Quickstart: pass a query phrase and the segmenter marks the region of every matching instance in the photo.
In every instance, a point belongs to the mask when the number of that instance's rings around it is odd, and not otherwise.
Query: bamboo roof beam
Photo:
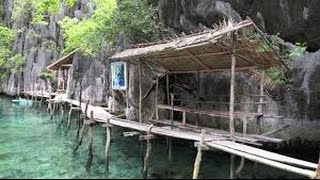
[[[207,70],[211,69],[211,68],[202,62],[199,58],[194,55],[187,49],[185,49],[185,52],[190,55],[190,57],[194,60],[200,65]]]

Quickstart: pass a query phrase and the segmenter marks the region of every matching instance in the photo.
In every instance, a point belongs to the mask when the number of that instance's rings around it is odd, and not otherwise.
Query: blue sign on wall
[[[126,71],[126,63],[124,62],[115,62],[117,63],[112,63],[111,66],[112,84],[112,89],[121,90],[126,90],[126,78],[127,80]]]

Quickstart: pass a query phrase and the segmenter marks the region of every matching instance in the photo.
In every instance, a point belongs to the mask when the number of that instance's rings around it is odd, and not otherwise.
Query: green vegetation
[[[30,15],[32,11],[33,13],[33,8],[32,4],[33,0],[15,0],[12,12],[12,16],[11,17],[13,21],[15,21],[21,18]]]
[[[274,67],[272,67],[270,68],[265,71],[266,75],[266,76],[270,78],[274,84],[281,85],[283,85],[287,83],[288,81],[285,75],[285,71],[283,69]]]
[[[20,54],[17,54],[13,56],[9,59],[9,63],[11,64],[11,71],[16,72],[22,71],[24,67],[26,62],[26,58]]]
[[[122,0],[117,4],[117,0],[95,0],[97,7],[93,15],[85,20],[80,21],[77,19],[71,19],[70,17],[66,17],[59,23],[63,30],[65,41],[65,46],[64,53],[68,53],[75,49],[79,48],[83,52],[88,55],[92,55],[100,51],[103,47],[116,45],[119,39],[126,37],[131,43],[136,43],[152,41],[159,37],[160,33],[160,27],[154,19],[154,10],[149,6],[145,0]]]
[[[14,7],[12,13],[12,20],[16,20],[26,16],[27,15],[31,16],[32,17],[32,21],[31,22],[35,24],[47,24],[46,20],[44,19],[48,16],[57,14],[60,10],[60,8],[64,0],[15,0],[14,3]],[[66,0],[65,2],[69,8],[72,8],[75,4],[76,0]]]
[[[56,73],[52,71],[48,70],[45,70],[41,72],[39,76],[41,79],[46,80],[55,81],[56,79]]]
[[[0,71],[1,75],[0,78],[2,78],[9,72],[16,72],[21,71],[25,64],[25,58],[20,54],[14,54],[11,50],[12,45],[14,41],[15,33],[14,31],[8,28],[1,26],[0,27]]]
[[[292,60],[296,60],[303,56],[305,53],[307,48],[305,43],[301,43],[297,42],[295,45],[295,47],[291,49],[291,51],[289,55],[289,58]]]

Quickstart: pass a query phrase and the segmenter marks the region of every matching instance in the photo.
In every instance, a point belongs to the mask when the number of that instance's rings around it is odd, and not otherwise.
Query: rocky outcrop
[[[309,49],[313,51],[319,49],[320,40],[316,38],[320,35],[319,26],[319,16],[317,12],[320,6],[320,1],[314,0],[270,0],[266,1],[250,0],[152,0],[153,4],[157,7],[160,19],[167,28],[173,33],[197,31],[211,26],[224,18],[239,21],[249,15],[262,30],[270,34],[278,34],[282,38],[293,43],[297,41],[307,42]],[[13,0],[5,0],[0,2],[4,9],[0,14],[5,25],[19,29],[13,48],[15,52],[23,54],[27,59],[26,67],[21,74],[11,74],[1,83],[0,91],[13,95],[23,89],[26,90],[48,88],[49,84],[38,77],[43,68],[52,62],[60,58],[63,47],[63,37],[57,22],[67,15],[80,18],[91,14],[94,10],[85,5],[91,0],[78,0],[75,7],[70,10],[63,5],[59,14],[49,17],[48,25],[33,25],[29,23],[30,17],[26,16],[16,21],[11,21],[11,14],[13,6]],[[318,73],[320,52],[310,53],[296,61],[291,63],[292,75],[291,83],[275,92],[271,92],[266,109],[268,115],[281,115],[287,117],[283,119],[266,118],[264,122],[266,129],[276,128],[285,123],[290,123],[294,126],[289,130],[281,135],[294,137],[304,132],[304,137],[311,139],[319,139],[318,123],[320,116],[318,111],[320,107],[319,96],[319,84],[320,78]],[[110,96],[109,63],[106,59],[114,52],[105,49],[96,57],[86,57],[78,53],[75,57],[69,80],[68,95],[76,99],[80,90],[75,72],[80,70],[82,77],[82,100],[90,99],[94,102],[107,102]],[[171,76],[172,90],[180,99],[185,98],[191,100],[177,104],[205,108],[226,109],[226,106],[214,104],[197,105],[192,101],[196,98],[228,102],[228,94],[229,78],[228,73],[222,74],[205,74],[184,76],[180,75]],[[154,91],[155,75],[146,67],[143,73],[144,84],[143,93],[146,97],[143,104],[144,108],[143,114],[146,120],[154,114]],[[127,114],[129,118],[137,119],[138,96],[138,77],[137,64],[132,63],[130,67],[129,95],[130,99]],[[238,101],[252,101],[254,100],[239,96],[247,92],[258,93],[258,88],[255,82],[250,80],[246,74],[241,74],[237,79],[236,89]],[[204,117],[200,122],[204,124],[210,122],[212,126],[227,127],[224,120],[212,121]],[[165,89],[165,80],[160,79],[160,102],[166,102]],[[124,94],[119,94],[115,97],[120,107],[125,108]],[[253,111],[257,108],[247,106],[236,108],[249,111]],[[198,117],[189,116],[191,121],[195,121]],[[249,128],[254,129],[253,123]],[[122,47],[126,43],[120,43]]]
[[[64,4],[62,5],[59,13],[53,16],[49,16],[47,20],[48,24],[35,25],[31,23],[31,15],[26,14],[16,20],[12,20],[11,16],[14,5],[14,0],[4,0],[3,3],[4,11],[2,18],[7,26],[12,28],[18,31],[13,48],[14,53],[19,53],[26,57],[26,66],[23,72],[23,78],[19,78],[12,82],[12,77],[18,77],[19,75],[14,73],[10,74],[8,78],[1,83],[1,91],[11,95],[19,93],[19,90],[23,90],[27,91],[34,90],[46,90],[50,85],[43,80],[39,78],[39,75],[46,66],[56,60],[62,57],[63,41],[62,33],[58,24],[58,22],[66,16],[81,18],[90,15],[94,10],[85,4],[91,1],[87,0],[79,0],[73,8],[74,9],[70,9]]]
[[[211,27],[213,23],[215,23],[224,18],[232,19],[238,21],[244,19],[248,16],[265,32],[272,34],[279,34],[284,40],[294,42],[306,42],[308,46],[309,50],[315,51],[319,49],[320,45],[320,39],[319,41],[320,32],[318,31],[320,18],[318,11],[320,7],[320,1],[314,0],[270,0],[266,1],[252,0],[159,0],[158,6],[159,14],[165,25],[171,28],[175,31],[181,32],[183,31],[187,32],[196,30],[204,26]]]

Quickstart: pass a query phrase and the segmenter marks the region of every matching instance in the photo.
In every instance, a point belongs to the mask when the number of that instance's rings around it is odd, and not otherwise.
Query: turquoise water
[[[140,142],[137,137],[130,138],[122,136],[122,133],[129,130],[118,128],[112,128],[111,152],[110,173],[106,173],[104,161],[104,129],[100,127],[96,126],[94,130],[94,150],[93,163],[90,171],[86,171],[88,137],[86,135],[82,145],[75,154],[73,151],[77,144],[76,137],[76,128],[74,124],[70,130],[66,132],[66,121],[61,127],[59,124],[61,117],[57,116],[51,121],[45,109],[37,108],[20,107],[11,103],[11,98],[0,96],[0,178],[141,178],[142,158],[141,160]],[[148,178],[192,178],[193,165],[196,153],[192,143],[179,140],[173,140],[173,160],[171,165],[167,159],[165,139],[159,138],[154,141],[149,170]],[[199,178],[229,178],[229,168],[230,155],[219,151],[204,152]],[[301,178],[300,176],[261,165],[254,169],[252,162],[247,161],[240,178],[253,178],[254,170],[256,178]],[[239,164],[239,158],[237,158],[237,164]]]

